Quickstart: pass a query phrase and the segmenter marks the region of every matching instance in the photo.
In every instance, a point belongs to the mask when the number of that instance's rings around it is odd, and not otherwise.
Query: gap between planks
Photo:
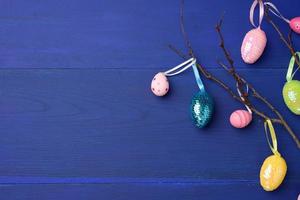
[[[4,185],[27,184],[140,184],[151,185],[155,184],[155,185],[159,184],[166,185],[227,185],[248,184],[258,184],[257,180],[237,179],[208,179],[204,180],[195,178],[116,178],[118,177],[110,178],[103,178],[81,177],[0,177],[0,185]]]

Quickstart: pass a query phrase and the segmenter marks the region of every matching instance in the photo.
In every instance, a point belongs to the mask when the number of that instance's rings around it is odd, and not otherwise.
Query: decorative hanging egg
[[[289,24],[291,29],[295,32],[299,34],[300,34],[300,17],[295,17],[297,18],[293,18],[292,21],[291,19]]]
[[[300,115],[300,81],[296,80],[293,80],[286,82],[283,88],[283,95],[284,101],[287,106],[290,110],[292,112],[297,115]]]
[[[167,77],[163,74],[165,73],[159,72],[154,77],[151,84],[151,89],[153,93],[157,96],[163,96],[167,94],[169,90],[169,83]]]
[[[260,173],[260,183],[264,190],[268,191],[272,191],[278,188],[283,181],[285,177],[287,170],[287,165],[285,161],[281,156],[277,155],[274,154],[266,158],[261,168]]]
[[[267,38],[265,32],[259,28],[257,28],[250,30],[245,36],[241,47],[241,51],[242,59],[243,59],[245,63],[252,64],[256,62],[260,57],[263,53],[266,46],[267,40]]]
[[[193,121],[197,127],[202,128],[206,126],[210,121],[211,120],[214,109],[214,103],[212,98],[207,92],[203,91],[199,91],[199,92],[195,94],[192,100],[190,110],[191,108],[191,116]]]
[[[245,110],[237,110],[233,112],[230,117],[230,121],[231,125],[235,127],[236,128],[243,128],[250,124],[250,123],[252,120],[252,115],[249,111]]]

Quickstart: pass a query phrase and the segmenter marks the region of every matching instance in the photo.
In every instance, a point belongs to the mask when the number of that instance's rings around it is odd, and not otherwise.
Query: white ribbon
[[[196,59],[194,58],[190,58],[190,59],[176,66],[171,69],[164,72],[163,73],[167,76],[174,76],[181,73],[186,70],[192,66],[196,63]]]
[[[236,83],[237,93],[238,91],[239,96],[244,103],[245,101],[245,100],[243,96],[242,95],[241,91],[239,90],[238,83]],[[250,114],[252,114],[252,110],[248,107],[250,106],[245,105],[246,108]],[[246,86],[247,93],[248,95],[249,88],[247,83]]]
[[[276,16],[280,18],[289,24],[290,22],[290,20],[289,20],[283,16],[274,4],[270,2],[266,2],[263,4],[269,7],[269,11],[271,12]]]

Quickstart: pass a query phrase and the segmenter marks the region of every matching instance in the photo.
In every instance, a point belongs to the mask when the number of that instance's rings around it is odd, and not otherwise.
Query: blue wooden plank
[[[181,199],[196,200],[200,199],[207,200],[234,199],[240,199],[251,200],[254,198],[258,200],[263,200],[270,199],[274,200],[291,199],[297,199],[299,185],[290,185],[287,192],[281,190],[271,193],[266,193],[256,185],[252,184],[248,184],[238,183],[226,185],[220,184],[215,185],[205,184],[174,184],[171,183],[167,184],[83,184],[63,185],[59,184],[39,185],[19,185],[1,186],[0,189],[2,199],[15,200],[29,200],[33,199],[54,200],[74,199],[79,200],[86,200],[84,199],[96,200],[100,199],[107,200],[122,200],[133,199],[156,200],[166,199],[183,200]]]
[[[243,108],[226,94],[219,96],[223,92],[219,87],[205,80],[208,89],[215,98],[216,102],[216,114],[211,125],[205,130],[196,129],[190,121],[188,111],[189,103],[193,94],[198,90],[191,71],[187,72],[182,75],[171,79],[171,93],[165,98],[156,98],[150,91],[150,83],[154,70],[74,70],[4,70],[1,74],[0,84],[2,88],[0,103],[1,133],[2,133],[0,157],[4,164],[0,166],[0,176],[59,177],[131,177],[150,178],[199,177],[203,179],[247,179],[258,181],[258,174],[260,166],[265,157],[271,154],[265,139],[262,121],[257,120],[248,128],[244,130],[233,129],[227,120],[230,114],[234,109]],[[277,128],[280,150],[289,164],[289,172],[286,180],[298,180],[300,163],[297,158],[299,153],[293,141],[281,127]],[[270,85],[263,83],[274,80],[282,80],[282,70],[275,70],[270,75],[268,70],[255,70],[247,73],[253,82],[264,93],[268,92]],[[279,109],[283,111],[296,133],[300,132],[297,117],[289,113],[283,104],[280,92],[281,84],[275,84],[273,93],[269,93],[269,97]],[[229,76],[221,70],[212,70],[219,77]],[[259,78],[266,77],[266,81]]]
[[[59,1],[47,0],[40,2],[33,0],[24,1],[16,0],[3,0],[0,6],[0,68],[101,68],[105,67],[112,68],[159,68],[176,64],[176,57],[167,48],[167,44],[171,43],[183,48],[183,43],[179,28],[179,1],[167,0],[163,1],[157,0],[148,1],[132,0],[127,0],[126,3],[115,0],[98,1],[72,0]],[[215,61],[217,57],[221,57],[221,53],[218,48],[218,40],[213,27],[225,10],[224,35],[238,66],[243,69],[249,67],[241,62],[239,49],[244,35],[252,27],[248,21],[248,11],[250,2],[232,1],[230,5],[225,1],[219,0],[210,3],[193,0],[186,2],[186,14],[187,28],[196,51],[204,64],[213,68],[217,67]],[[269,39],[267,50],[262,60],[256,64],[255,68],[285,68],[288,62],[289,54],[277,35],[268,23],[263,25]],[[287,6],[281,1],[275,2],[288,17],[297,16],[300,2],[296,0],[291,0]],[[282,29],[287,31],[287,25],[276,19]],[[295,37],[295,46],[300,46],[300,39]]]

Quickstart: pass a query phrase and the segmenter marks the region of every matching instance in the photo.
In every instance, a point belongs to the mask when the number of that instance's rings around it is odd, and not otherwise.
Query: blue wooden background
[[[189,119],[188,108],[192,95],[198,90],[191,71],[170,79],[172,92],[165,98],[157,98],[150,92],[150,83],[154,74],[183,61],[166,47],[171,43],[185,51],[179,28],[179,0],[29,0],[1,0],[0,5],[0,148],[0,199],[11,200],[37,199],[116,200],[134,199],[153,200],[178,199],[182,200],[215,199],[296,199],[300,191],[300,168],[299,151],[283,127],[276,126],[280,151],[288,163],[288,174],[280,189],[271,193],[264,192],[259,183],[259,170],[264,159],[271,154],[265,138],[262,121],[256,117],[249,128],[242,130],[233,129],[227,120],[232,111],[243,107],[212,82],[205,80],[205,85],[216,101],[216,112],[211,125],[205,130],[196,129]],[[214,27],[220,16],[225,12],[225,18],[223,30],[227,45],[230,49],[238,70],[282,112],[300,138],[299,118],[288,111],[283,102],[281,92],[290,55],[271,26],[264,21],[263,28],[268,34],[268,45],[263,57],[257,64],[250,66],[243,63],[240,57],[240,47],[244,34],[251,28],[248,18],[248,11],[252,1],[239,0],[223,1],[186,0],[186,25],[199,60],[213,73],[234,87],[232,80],[216,63],[216,59],[224,59],[220,49]],[[299,15],[300,0],[273,0],[288,18]],[[287,24],[275,19],[282,29],[288,31]],[[300,35],[294,37],[296,47],[300,49]]]

